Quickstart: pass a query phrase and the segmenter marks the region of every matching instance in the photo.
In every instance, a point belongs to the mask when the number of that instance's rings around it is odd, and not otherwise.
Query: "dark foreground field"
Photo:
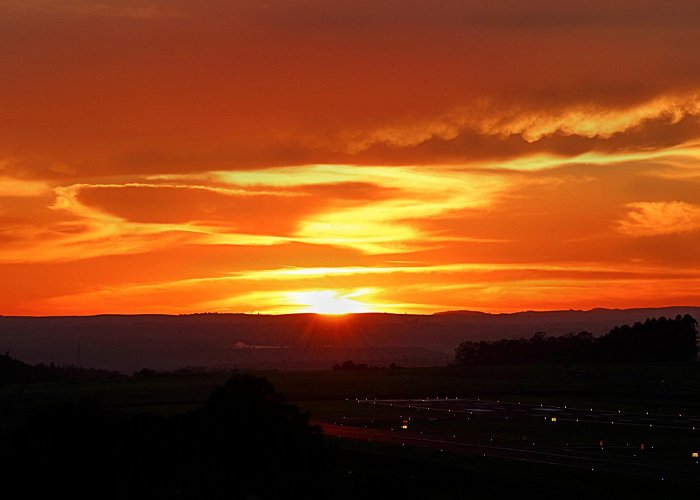
[[[700,493],[700,466],[693,454],[700,451],[700,369],[696,366],[525,366],[455,368],[255,373],[266,378],[324,429],[329,473],[323,486],[328,498],[486,498],[512,492],[554,495],[674,498]],[[227,381],[231,374],[156,375],[107,380],[0,386],[0,414],[4,434],[22,427],[33,415],[54,404],[91,399],[124,412],[176,415],[202,406],[210,392]]]

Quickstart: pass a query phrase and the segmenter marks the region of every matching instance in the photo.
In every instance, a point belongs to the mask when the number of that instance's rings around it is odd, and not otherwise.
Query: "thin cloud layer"
[[[700,44],[696,22],[699,14],[697,2],[589,2],[577,8],[554,1],[522,2],[393,1],[340,3],[316,2],[168,2],[150,1],[98,2],[82,0],[65,3],[36,0],[2,4],[0,41],[5,49],[0,86],[5,99],[0,127],[0,150],[10,172],[26,177],[184,172],[322,163],[367,164],[430,164],[436,160],[460,163],[473,157],[481,142],[487,143],[478,154],[527,156],[551,148],[541,140],[552,135],[576,135],[586,138],[615,138],[618,149],[635,148],[635,140],[625,141],[625,133],[648,126],[652,120],[672,129],[684,115],[697,123],[699,70],[693,48]],[[499,147],[513,136],[518,147]],[[587,150],[601,148],[599,141],[591,141]],[[415,147],[435,140],[431,148]]]
[[[413,147],[432,140],[453,141],[466,131],[481,135],[505,138],[516,135],[531,144],[553,135],[568,136],[578,136],[590,139],[606,139],[633,129],[643,128],[651,122],[658,121],[664,124],[675,125],[687,117],[696,118],[700,113],[700,97],[697,93],[689,95],[665,96],[625,109],[613,109],[592,105],[577,105],[549,111],[506,109],[493,105],[479,104],[472,109],[455,110],[439,118],[423,123],[416,123],[405,126],[389,127],[367,132],[357,132],[360,138],[348,140],[348,149],[352,152],[366,151],[376,144],[384,144],[400,147]]]

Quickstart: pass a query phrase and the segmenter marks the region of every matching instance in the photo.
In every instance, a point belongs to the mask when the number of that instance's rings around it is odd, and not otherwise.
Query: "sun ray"
[[[307,312],[320,314],[335,315],[370,312],[372,309],[371,305],[352,298],[368,293],[362,290],[349,293],[343,293],[333,290],[316,290],[310,291],[292,292],[288,293],[288,300],[292,303],[302,306],[301,312]]]

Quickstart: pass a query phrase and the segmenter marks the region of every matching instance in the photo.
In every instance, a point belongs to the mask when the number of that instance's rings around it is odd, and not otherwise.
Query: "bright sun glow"
[[[350,298],[362,294],[362,292],[356,292],[345,294],[330,290],[318,291],[293,292],[289,294],[290,301],[304,307],[301,312],[308,312],[322,314],[338,315],[343,314],[368,312],[372,309],[369,305]]]

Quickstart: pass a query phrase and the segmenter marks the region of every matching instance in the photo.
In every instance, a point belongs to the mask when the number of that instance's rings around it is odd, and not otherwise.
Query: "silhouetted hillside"
[[[454,347],[465,340],[488,340],[531,336],[540,330],[555,336],[586,330],[597,336],[606,333],[616,325],[633,323],[653,316],[700,315],[700,307],[674,307],[653,309],[529,312],[506,314],[492,314],[473,312],[452,312],[430,315],[390,314],[372,313],[333,317],[304,314],[281,315],[203,314],[177,316],[161,315],[110,315],[83,317],[0,317],[0,349],[11,350],[14,356],[28,363],[49,363],[82,365],[131,373],[143,368],[171,370],[189,366],[290,369],[295,368],[325,368],[349,359],[359,363],[387,365],[393,362],[402,366],[423,366],[444,364],[452,360]]]
[[[92,368],[84,368],[71,365],[60,366],[53,364],[47,365],[42,363],[34,366],[29,365],[19,360],[12,358],[8,352],[0,356],[0,385],[8,383],[23,383],[46,382],[60,380],[86,380],[118,377],[120,374],[116,372]]]
[[[56,380],[58,376],[50,373],[45,369],[32,366],[10,357],[9,352],[0,356],[0,385],[7,383],[17,383],[42,382]]]

